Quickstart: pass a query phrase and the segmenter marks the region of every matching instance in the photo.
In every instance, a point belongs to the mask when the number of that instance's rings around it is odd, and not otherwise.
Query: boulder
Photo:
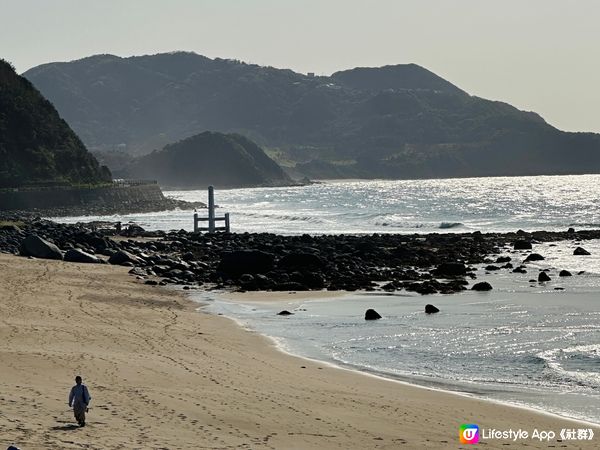
[[[524,262],[536,261],[540,261],[545,259],[542,255],[535,253],[531,253],[533,254],[528,255]]]
[[[514,250],[527,250],[532,249],[532,245],[530,241],[520,239],[516,241],[515,241],[513,246]]]
[[[367,320],[377,320],[382,318],[382,316],[373,309],[367,309],[365,313],[365,315],[364,319]]]
[[[36,235],[29,235],[22,241],[20,251],[22,256],[30,256],[38,258],[61,260],[63,259],[63,254],[57,246],[43,239]]]
[[[581,247],[578,247],[574,250],[573,255],[591,255],[591,253]]]
[[[467,267],[463,263],[449,262],[451,263],[443,263],[438,266],[433,272],[434,275],[441,277],[449,277],[464,276],[467,271]]]
[[[425,313],[428,314],[433,314],[439,312],[439,309],[433,305],[429,304],[428,303],[425,307]]]
[[[568,277],[572,276],[571,272],[570,272],[566,270],[561,270],[559,273],[559,277]]]
[[[544,272],[540,272],[538,276],[538,282],[544,282],[551,281],[551,278]]]
[[[101,262],[96,256],[79,249],[68,249],[64,256],[64,260],[69,262],[84,263],[94,263],[96,264]]]
[[[119,250],[111,256],[108,260],[109,264],[118,265],[131,265],[135,264],[139,262],[139,258],[132,254],[124,250]]]
[[[321,268],[325,266],[325,261],[319,256],[315,254],[304,252],[293,252],[282,257],[277,264],[278,267],[282,269],[310,269]]]
[[[286,310],[283,310],[276,314],[282,316],[286,316],[293,315],[293,313]]]
[[[471,289],[475,291],[488,291],[493,289],[490,283],[486,282],[479,282],[475,284],[474,284]]]
[[[273,267],[274,263],[274,257],[272,254],[257,250],[235,250],[237,251],[227,252],[222,254],[221,259],[216,270],[232,275],[237,276],[244,274],[263,274],[270,271]]]

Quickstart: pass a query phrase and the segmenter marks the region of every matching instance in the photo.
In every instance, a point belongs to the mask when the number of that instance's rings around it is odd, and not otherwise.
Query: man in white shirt
[[[75,381],[76,381],[76,385],[72,387],[69,397],[69,407],[73,407],[75,418],[80,426],[81,427],[85,426],[85,417],[91,397],[86,386],[82,384],[82,380],[81,376],[76,376]]]

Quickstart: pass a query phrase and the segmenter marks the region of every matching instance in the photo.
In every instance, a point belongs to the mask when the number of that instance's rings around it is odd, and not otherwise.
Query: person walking
[[[76,419],[80,427],[85,426],[85,413],[87,412],[89,403],[91,399],[88,389],[85,385],[82,384],[82,378],[78,375],[75,379],[76,385],[72,387],[69,396],[69,407],[73,407],[75,419]]]

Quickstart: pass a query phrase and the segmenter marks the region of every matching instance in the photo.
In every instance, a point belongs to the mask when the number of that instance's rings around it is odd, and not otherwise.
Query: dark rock
[[[547,274],[546,272],[540,272],[538,276],[538,282],[544,282],[551,281],[551,279]]]
[[[567,233],[572,234],[576,233],[575,232],[575,229],[571,227],[569,229],[568,227]]]
[[[439,309],[433,305],[429,304],[428,303],[425,307],[425,313],[427,314],[431,314],[439,312]]]
[[[146,280],[144,284],[149,285],[150,285],[154,286],[158,284],[159,283],[155,280]]]
[[[84,263],[100,263],[100,260],[96,256],[83,251],[78,249],[68,249],[64,256],[64,260],[69,262]]]
[[[365,313],[365,320],[377,320],[382,318],[380,314],[378,313],[373,309],[367,309]]]
[[[108,260],[109,264],[118,265],[123,265],[125,266],[129,265],[133,265],[139,262],[139,258],[132,254],[124,250],[119,250],[111,256]]]
[[[500,270],[500,267],[493,265],[489,265],[485,267],[485,270],[490,271],[495,271]]]
[[[38,258],[61,260],[63,259],[63,254],[57,246],[43,239],[36,235],[29,235],[22,241],[20,251],[22,256],[30,256]]]
[[[571,272],[570,272],[566,270],[561,270],[559,273],[559,277],[568,277],[572,276]]]
[[[311,253],[301,252],[293,252],[282,257],[277,264],[278,267],[284,269],[291,269],[295,268],[300,269],[317,269],[325,266],[325,261],[317,255]]]
[[[574,250],[573,255],[590,255],[591,253],[581,247],[578,247]]]
[[[474,284],[471,289],[477,291],[488,291],[493,289],[490,283],[486,282],[479,282],[475,284]]]
[[[282,316],[286,316],[293,315],[293,313],[286,310],[283,310],[276,314]]]
[[[517,267],[517,268],[513,270],[513,273],[527,273],[527,271],[521,267]]]
[[[503,256],[505,257],[499,257],[496,259],[496,263],[507,263],[511,261],[511,257],[507,256]]]
[[[540,261],[545,259],[542,255],[535,253],[531,253],[533,254],[528,255],[524,262],[536,261]]]
[[[467,272],[467,267],[462,263],[447,262],[441,264],[433,271],[434,275],[441,277],[447,277],[464,276]]]
[[[514,250],[527,250],[532,249],[532,245],[530,241],[520,239],[514,242]]]
[[[228,274],[238,276],[246,273],[251,274],[255,274],[259,273],[263,274],[270,271],[273,267],[274,263],[274,257],[272,254],[257,250],[237,250],[227,253],[223,253],[219,264],[217,270]]]

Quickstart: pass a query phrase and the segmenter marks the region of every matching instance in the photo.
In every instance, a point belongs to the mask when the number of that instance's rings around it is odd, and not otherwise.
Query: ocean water
[[[547,258],[543,261],[528,265],[528,274],[514,274],[504,271],[488,274],[479,268],[478,281],[489,280],[495,290],[485,293],[468,292],[452,295],[421,296],[398,291],[392,295],[365,293],[305,302],[249,303],[230,302],[220,294],[203,292],[194,294],[211,312],[224,314],[259,332],[274,338],[282,348],[292,353],[419,384],[459,391],[600,423],[600,241],[569,242],[536,244],[534,250]],[[230,212],[233,232],[269,232],[289,235],[307,233],[408,233],[535,230],[600,229],[600,175],[394,181],[334,181],[302,187],[217,190],[215,199],[222,212]],[[192,229],[192,210],[143,214],[55,218],[63,222],[102,220],[134,221],[147,229]],[[179,191],[166,193],[176,198],[191,201],[206,201],[206,191]],[[365,309],[374,307],[384,318],[378,322],[364,322]],[[551,282],[544,284],[534,282],[540,269],[550,269]],[[428,316],[422,311],[426,302],[440,307],[441,313]],[[573,256],[573,249],[579,244],[591,252],[591,256]],[[528,253],[509,253],[517,266]],[[285,318],[274,314],[282,309],[294,310],[295,315]],[[556,276],[562,268],[576,275],[567,279]]]
[[[600,175],[582,175],[578,176],[554,176],[413,180],[335,181],[301,187],[216,190],[215,199],[221,211],[230,213],[232,232],[269,232],[281,234],[324,233],[348,234],[369,233],[410,233],[487,231],[546,230],[563,230],[570,226],[580,229],[600,228]],[[160,213],[62,218],[54,220],[68,222],[96,220],[133,221],[150,230],[193,229],[192,211],[169,211]],[[207,191],[169,191],[167,195],[183,200],[207,202]]]
[[[457,294],[423,296],[402,292],[387,295],[380,293],[359,293],[319,300],[268,302],[248,302],[232,301],[225,295],[205,292],[194,294],[196,300],[207,304],[206,310],[233,318],[244,326],[273,338],[282,349],[294,354],[422,385],[456,391],[537,409],[600,424],[600,274],[598,270],[567,278],[558,278],[558,270],[566,268],[576,273],[587,268],[600,268],[598,257],[576,257],[572,255],[573,242],[566,242],[553,247],[546,243],[535,249],[549,258],[529,267],[527,275],[503,272],[486,274],[481,267],[476,281],[487,280],[495,287],[493,291],[484,293],[469,291]],[[537,277],[538,269],[550,269],[551,282],[543,284],[528,281]],[[384,317],[381,321],[364,321],[364,311],[372,307]],[[426,316],[423,307],[428,303],[436,305],[441,312]],[[585,246],[600,255],[600,243],[594,241]],[[275,314],[284,308],[295,314],[285,318]],[[523,260],[525,255],[510,253],[515,261]]]

